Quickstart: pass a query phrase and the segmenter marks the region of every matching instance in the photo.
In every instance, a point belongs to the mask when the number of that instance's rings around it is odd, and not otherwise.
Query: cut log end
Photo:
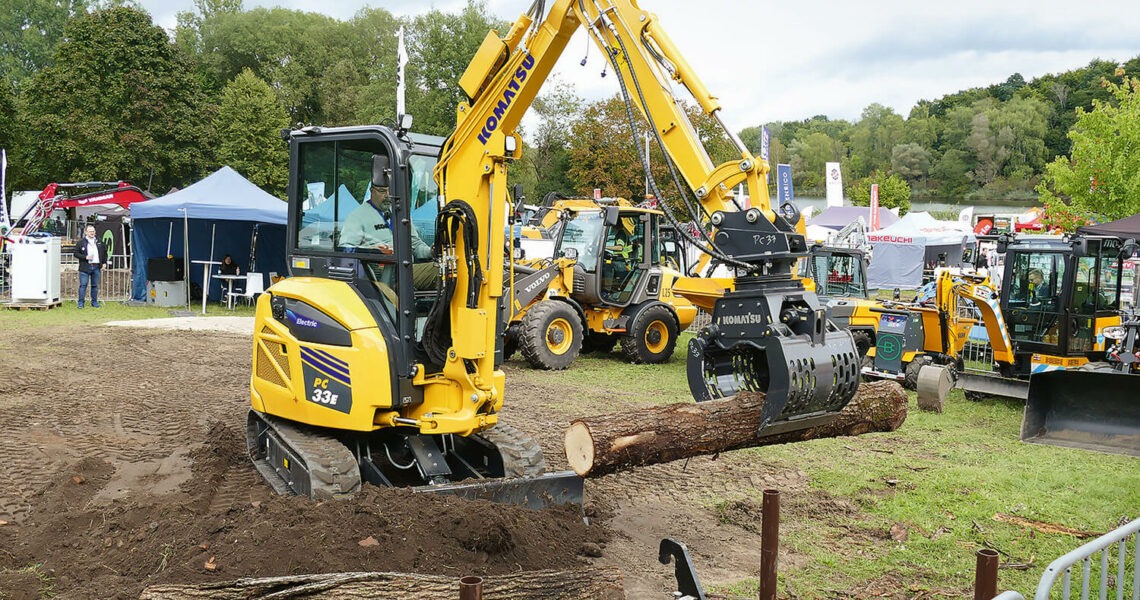
[[[567,430],[565,436],[565,446],[567,459],[572,469],[580,476],[585,476],[593,465],[595,456],[594,446],[589,426],[585,423],[580,421],[574,421]]]

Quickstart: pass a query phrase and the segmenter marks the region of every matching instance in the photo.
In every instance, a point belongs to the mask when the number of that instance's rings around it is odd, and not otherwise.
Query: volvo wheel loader
[[[636,207],[621,199],[612,202],[600,201],[555,205],[560,217],[554,230],[553,256],[514,265],[505,353],[508,358],[516,346],[533,368],[560,369],[568,367],[581,352],[609,352],[620,342],[622,353],[629,362],[653,364],[667,361],[672,355],[680,333],[692,323],[699,309],[684,297],[673,293],[673,285],[682,273],[665,265],[670,249],[662,233],[662,211]]]
[[[831,326],[818,300],[794,274],[795,263],[808,252],[798,212],[789,205],[773,211],[763,179],[770,166],[756,157],[724,126],[740,157],[715,166],[672,90],[683,86],[706,114],[720,121],[720,108],[651,13],[641,10],[635,0],[558,0],[549,6],[538,0],[502,35],[490,31],[458,83],[466,99],[457,106],[457,126],[446,140],[413,135],[407,114],[391,126],[305,127],[287,133],[290,156],[288,255],[291,277],[270,287],[257,301],[248,428],[249,451],[260,472],[279,491],[327,498],[353,493],[363,481],[433,490],[475,489],[509,501],[581,500],[581,480],[565,474],[544,475],[544,458],[534,439],[499,422],[508,395],[501,364],[503,331],[508,166],[521,155],[516,128],[575,31],[582,29],[604,52],[622,92],[634,137],[641,140],[634,110],[646,116],[652,136],[669,158],[676,193],[695,216],[706,215],[713,232],[700,232],[702,248],[736,270],[735,287],[715,302],[712,323],[689,345],[687,371],[691,390],[698,401],[750,390],[767,393],[757,436],[805,428],[833,419],[857,392],[858,360],[852,335]],[[342,186],[358,198],[368,189],[370,200],[349,212],[334,204],[335,221],[315,229],[303,226],[317,196],[306,201],[306,192],[320,186],[324,202],[339,203]],[[731,190],[744,183],[755,207],[743,212],[728,212]],[[434,231],[420,231],[412,221],[412,210],[438,206]]]

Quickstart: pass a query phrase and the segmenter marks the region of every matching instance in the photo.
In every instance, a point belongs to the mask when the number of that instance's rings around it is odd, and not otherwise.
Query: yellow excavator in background
[[[581,500],[581,481],[569,474],[546,474],[541,448],[532,437],[499,422],[506,395],[500,354],[505,315],[504,284],[508,198],[507,166],[521,155],[517,127],[573,33],[582,28],[603,50],[617,77],[635,138],[641,139],[633,111],[645,115],[651,136],[666,152],[679,201],[689,207],[691,220],[710,222],[713,233],[698,231],[700,247],[736,271],[733,290],[714,302],[712,322],[689,344],[687,372],[690,389],[698,402],[750,390],[766,392],[757,437],[828,423],[853,398],[859,381],[858,358],[851,335],[830,325],[818,300],[793,273],[797,260],[808,253],[798,212],[791,204],[772,209],[764,180],[769,165],[751,154],[737,136],[721,124],[739,152],[739,158],[715,166],[671,89],[684,86],[704,112],[720,122],[720,107],[652,15],[632,0],[558,0],[550,5],[536,0],[503,37],[490,31],[458,84],[469,100],[458,104],[456,128],[446,140],[412,134],[408,115],[399,115],[394,126],[305,127],[288,133],[290,156],[288,258],[292,277],[274,285],[257,300],[247,444],[256,467],[276,490],[322,498],[353,493],[364,481],[442,491],[471,490],[505,501]],[[303,194],[322,185],[324,202],[336,202],[342,185],[357,197],[390,198],[390,204],[369,202],[322,230],[306,231],[304,215],[315,207]],[[441,203],[434,232],[418,231],[411,219],[412,209]],[[746,211],[728,211],[732,189],[745,184],[754,206]],[[439,278],[422,277],[437,267]],[[651,178],[654,196],[664,197]]]
[[[879,317],[876,345],[869,354],[871,361],[862,369],[865,377],[901,380],[906,389],[917,390],[920,369],[927,365],[940,365],[950,368],[955,379],[963,367],[963,353],[976,326],[981,325],[994,360],[1007,364],[1013,361],[1012,344],[999,306],[997,293],[993,288],[987,274],[959,272],[953,269],[941,269],[936,276],[933,295],[929,300],[909,303],[889,302],[871,310]]]

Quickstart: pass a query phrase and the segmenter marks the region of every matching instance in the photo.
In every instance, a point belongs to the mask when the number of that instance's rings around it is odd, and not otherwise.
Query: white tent
[[[893,225],[868,234],[868,240],[873,249],[871,262],[868,269],[868,283],[870,288],[919,288],[922,284],[923,269],[926,265],[943,263],[947,266],[960,266],[964,251],[976,243],[976,237],[969,227],[957,221],[939,221],[926,212],[909,213]]]

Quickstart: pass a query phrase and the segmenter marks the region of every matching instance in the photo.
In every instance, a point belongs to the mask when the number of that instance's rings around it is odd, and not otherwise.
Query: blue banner
[[[781,205],[786,202],[794,201],[794,192],[791,168],[789,164],[777,164],[777,204]]]

